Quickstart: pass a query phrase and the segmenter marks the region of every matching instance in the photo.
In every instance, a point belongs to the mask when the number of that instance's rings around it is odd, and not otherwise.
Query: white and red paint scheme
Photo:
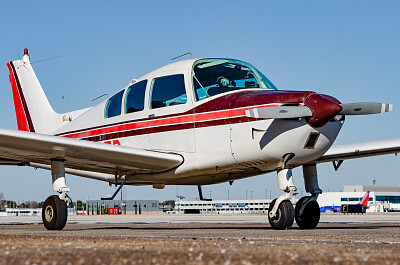
[[[200,185],[214,184],[277,171],[279,187],[286,192],[272,204],[269,216],[271,225],[277,229],[286,229],[292,225],[294,217],[301,228],[314,228],[320,219],[315,212],[315,199],[321,191],[317,184],[316,163],[398,152],[400,145],[382,146],[365,146],[364,152],[346,148],[339,152],[329,151],[343,124],[345,115],[367,114],[391,111],[391,105],[374,103],[343,104],[333,97],[312,92],[296,91],[278,91],[265,76],[252,66],[244,62],[230,59],[193,59],[176,62],[156,70],[132,82],[113,96],[94,107],[61,114],[56,113],[51,106],[31,66],[26,48],[22,59],[7,63],[9,70],[19,131],[0,129],[0,155],[2,164],[20,164],[52,170],[53,189],[59,193],[59,199],[51,197],[43,212],[43,219],[47,229],[63,229],[66,219],[57,213],[59,201],[68,201],[65,172],[116,184],[151,185],[156,188],[162,188],[166,185],[198,185],[201,193]],[[296,189],[292,183],[291,169],[303,165],[306,190],[313,195],[304,198],[296,211],[287,203]],[[137,88],[141,91],[134,100],[127,95]],[[140,109],[128,110],[131,99]]]

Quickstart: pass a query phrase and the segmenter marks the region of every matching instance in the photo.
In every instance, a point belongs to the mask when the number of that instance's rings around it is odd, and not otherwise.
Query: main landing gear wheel
[[[295,212],[294,211],[292,203],[288,200],[285,200],[281,202],[279,206],[275,217],[270,217],[269,213],[268,216],[269,222],[272,228],[278,230],[284,230],[289,228],[293,225]],[[271,202],[271,203],[269,207],[269,212],[273,209],[276,199]]]
[[[62,230],[66,224],[67,218],[67,206],[66,202],[60,199],[58,195],[54,195],[47,198],[44,203],[42,211],[42,217],[43,223],[46,229],[51,230]]]
[[[296,203],[295,210],[295,219],[298,226],[302,229],[311,229],[315,228],[318,224],[320,219],[320,209],[319,205],[317,201],[312,201],[307,203],[304,209],[302,216],[300,216],[300,209],[303,204],[304,201],[310,197],[305,196],[307,197],[303,197]]]

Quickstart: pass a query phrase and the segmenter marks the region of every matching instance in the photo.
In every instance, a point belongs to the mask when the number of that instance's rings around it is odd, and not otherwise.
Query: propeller
[[[309,124],[316,127],[320,127],[337,115],[361,115],[376,114],[393,111],[393,106],[392,104],[364,102],[365,103],[353,103],[337,104],[327,100],[328,99],[322,99],[326,102],[317,101],[313,101],[309,103],[309,106],[290,106],[268,107],[258,108],[246,110],[246,116],[254,118],[275,119],[307,118],[309,118]]]
[[[305,106],[280,106],[278,107],[268,107],[258,108],[246,110],[246,116],[249,117],[257,118],[274,119],[287,119],[294,118],[311,117],[312,115],[311,109]]]
[[[392,104],[364,102],[365,103],[350,103],[340,104],[340,105],[343,109],[339,113],[339,115],[360,115],[377,114],[387,112],[389,112],[393,110],[393,106]]]

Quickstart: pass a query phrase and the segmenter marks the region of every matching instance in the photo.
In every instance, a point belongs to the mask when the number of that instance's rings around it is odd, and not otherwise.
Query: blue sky
[[[344,102],[385,102],[394,104],[394,111],[386,114],[357,117],[348,117],[336,143],[339,144],[400,137],[400,52],[400,3],[395,1],[163,1],[0,1],[0,8],[0,123],[0,127],[16,129],[16,122],[6,62],[22,56],[23,48],[29,48],[32,62],[63,55],[64,57],[32,65],[55,111],[63,112],[92,106],[91,100],[105,93],[111,94],[127,85],[130,80],[171,62],[169,59],[190,51],[194,57],[228,57],[247,61],[264,73],[281,90],[310,90],[331,95]],[[337,173],[330,164],[319,165],[319,182],[323,190],[338,191],[345,185],[370,184],[374,178],[378,185],[400,185],[400,157],[390,156],[346,161]],[[15,200],[43,200],[52,193],[50,173],[46,171],[29,168],[0,167],[0,190],[7,198]],[[235,182],[232,186],[225,184],[204,187],[204,192],[208,197],[211,190],[213,199],[226,199],[229,188],[231,198],[242,199],[253,190],[253,198],[264,198],[266,191],[276,197],[281,194],[277,187],[276,174],[269,174]],[[67,182],[71,189],[70,195],[74,199],[95,199],[114,192],[106,183],[69,176]],[[173,186],[162,190],[154,190],[150,187],[124,187],[126,199],[174,199],[177,189]],[[190,200],[198,196],[196,187],[179,187],[179,193]],[[295,169],[295,183],[304,191],[301,169]]]

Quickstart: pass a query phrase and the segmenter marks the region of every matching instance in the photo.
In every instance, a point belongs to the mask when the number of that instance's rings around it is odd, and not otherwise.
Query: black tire
[[[54,195],[47,198],[44,203],[42,211],[42,220],[44,225],[47,230],[61,230],[65,227],[67,220],[67,207],[66,202],[60,199],[58,195]]]
[[[311,229],[315,228],[318,224],[320,219],[320,209],[319,205],[317,201],[312,201],[306,204],[305,208],[303,212],[303,216],[299,215],[300,208],[303,203],[304,200],[308,198],[307,195],[306,197],[302,197],[296,204],[295,211],[295,219],[298,226],[302,229]]]
[[[269,222],[272,228],[276,230],[285,230],[289,228],[293,225],[294,219],[294,214],[295,216],[294,209],[292,204],[289,200],[285,200],[281,202],[278,208],[276,217],[271,218],[269,214],[269,213],[275,205],[276,199],[271,202],[271,203],[269,207],[268,216]]]

